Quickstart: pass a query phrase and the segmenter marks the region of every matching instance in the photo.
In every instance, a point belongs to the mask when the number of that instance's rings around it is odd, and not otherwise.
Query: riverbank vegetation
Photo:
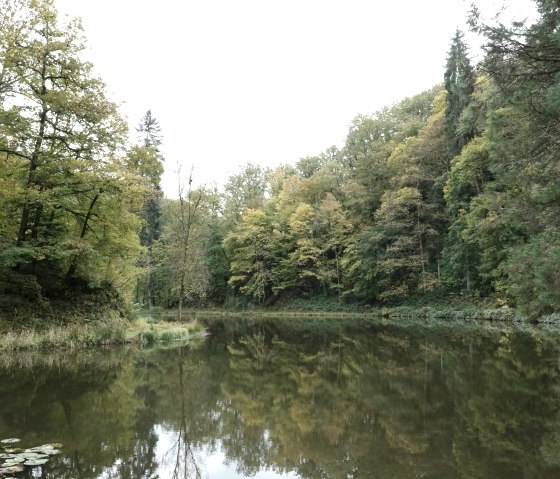
[[[452,38],[441,84],[369,115],[358,115],[351,124],[344,144],[271,170],[250,163],[230,179],[223,189],[197,187],[191,172],[179,171],[177,199],[163,199],[160,183],[163,167],[161,127],[150,111],[139,121],[137,143],[130,142],[128,128],[90,64],[82,59],[85,42],[79,20],[61,21],[51,0],[7,0],[0,8],[0,308],[5,322],[25,322],[38,317],[50,322],[127,317],[132,303],[149,308],[174,308],[181,322],[185,306],[242,308],[280,306],[293,300],[364,309],[418,304],[419,298],[434,297],[442,304],[458,297],[474,305],[484,304],[508,317],[521,314],[533,319],[560,311],[560,190],[559,71],[560,43],[556,31],[560,18],[558,7],[542,0],[536,1],[540,17],[532,24],[488,24],[473,10],[470,24],[486,39],[484,60],[473,66],[461,31]]]
[[[156,321],[144,316],[131,321],[119,320],[111,320],[87,322],[82,321],[63,325],[43,324],[29,324],[23,328],[17,328],[12,325],[0,334],[0,352],[7,353],[22,351],[46,351],[54,349],[75,350],[81,350],[101,346],[111,346],[132,344],[143,347],[159,344],[167,344],[178,341],[187,341],[203,335],[203,327],[195,321],[191,320],[179,323],[178,322]]]

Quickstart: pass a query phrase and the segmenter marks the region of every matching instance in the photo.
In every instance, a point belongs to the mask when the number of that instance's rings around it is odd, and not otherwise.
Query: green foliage
[[[118,288],[124,293],[135,271],[135,259],[140,250],[138,242],[139,220],[135,213],[142,202],[144,189],[137,179],[139,174],[123,156],[127,127],[119,115],[115,104],[107,99],[103,82],[93,75],[93,66],[81,58],[85,47],[80,22],[76,20],[60,21],[52,1],[43,0],[31,2],[12,0],[0,6],[0,109],[0,157],[3,163],[0,175],[0,269],[5,276],[21,276],[23,282],[34,276],[40,289],[35,295],[53,297],[60,294],[57,286],[65,276],[76,279],[76,284],[88,283],[94,289],[106,284],[109,289]]]
[[[278,258],[274,247],[277,234],[274,230],[270,219],[264,212],[257,210],[248,210],[239,224],[224,240],[224,245],[231,261],[231,274],[228,283],[236,290],[259,303],[263,302],[272,292],[273,278],[273,271],[278,262]]]
[[[234,223],[239,221],[243,213],[250,209],[258,209],[263,207],[267,183],[267,177],[268,171],[259,165],[247,164],[239,174],[231,176],[225,186],[225,196],[224,215],[229,221]]]
[[[528,243],[520,247],[513,248],[510,252],[510,257],[506,264],[506,271],[509,281],[509,292],[515,299],[522,312],[534,319],[555,312],[560,304],[560,277],[558,269],[560,262],[560,234],[556,231],[548,231],[530,239]]]
[[[475,79],[475,75],[470,63],[467,52],[467,47],[463,40],[463,33],[457,30],[453,39],[448,56],[444,77],[445,81],[445,88],[447,92],[447,99],[445,115],[446,123],[446,134],[450,152],[452,157],[459,154],[467,141],[474,136],[474,131],[469,128],[464,128],[470,123],[464,122],[460,125],[460,119],[464,111],[471,101],[471,96],[474,91]]]
[[[485,61],[473,68],[462,32],[453,35],[441,85],[368,115],[355,116],[343,145],[271,170],[249,163],[229,179],[223,191],[193,188],[192,181],[180,187],[178,201],[162,200],[160,181],[163,170],[161,127],[149,109],[136,129],[140,144],[131,146],[126,143],[126,127],[89,63],[82,60],[84,45],[79,21],[59,22],[52,1],[7,0],[0,9],[0,269],[6,279],[0,283],[0,294],[45,304],[61,293],[67,277],[94,289],[119,290],[120,297],[131,298],[151,308],[213,303],[269,305],[287,298],[322,297],[374,305],[456,294],[495,299],[535,316],[558,312],[557,281],[554,271],[559,230],[560,73],[555,60],[560,54],[557,30],[558,10],[553,1],[537,0],[539,17],[532,26],[522,22],[485,24],[475,9],[471,18],[472,28],[487,37]]]
[[[369,115],[359,115],[352,122],[343,148],[301,159],[295,167],[283,166],[270,173],[269,197],[259,195],[258,209],[234,216],[241,221],[236,227],[227,226],[224,233],[231,264],[229,283],[235,290],[261,302],[284,296],[309,298],[318,295],[365,303],[400,302],[460,293],[472,297],[492,297],[501,303],[517,304],[524,312],[534,311],[536,316],[558,311],[557,283],[553,277],[556,239],[547,248],[545,238],[555,238],[560,228],[558,210],[557,131],[558,79],[550,60],[558,48],[557,37],[550,33],[557,12],[548,2],[539,2],[541,19],[529,27],[519,23],[512,27],[473,25],[488,37],[487,56],[476,75],[461,31],[454,34],[447,59],[443,85]],[[239,194],[244,190],[237,178]]]
[[[296,287],[303,292],[312,292],[320,282],[319,271],[321,267],[321,251],[314,237],[313,221],[315,220],[316,213],[313,207],[305,203],[300,203],[289,219],[285,242],[287,246],[286,257],[280,263],[276,270],[279,277],[278,285],[275,290],[290,289]]]
[[[153,244],[161,236],[161,199],[162,195],[160,182],[163,171],[163,158],[158,148],[161,144],[161,129],[157,121],[153,116],[150,109],[148,110],[136,130],[141,136],[142,145],[136,145],[131,148],[128,155],[128,167],[137,173],[145,183],[146,189],[141,215],[142,219],[142,228],[140,232],[140,244],[146,247],[146,255],[139,261],[139,265],[146,273],[137,278],[137,284],[135,296],[135,302],[140,303],[146,302],[149,308],[154,307],[154,297],[158,292],[154,292],[153,271],[154,267]]]
[[[180,186],[178,200],[166,200],[163,204],[163,228],[161,236],[153,247],[153,262],[155,266],[152,271],[152,281],[154,290],[155,304],[166,307],[179,305],[179,321],[184,303],[203,303],[211,286],[211,273],[208,266],[212,258],[208,254],[210,241],[214,240],[211,235],[213,230],[209,228],[209,222],[213,200],[213,193],[203,189],[193,189],[191,176],[186,191]]]

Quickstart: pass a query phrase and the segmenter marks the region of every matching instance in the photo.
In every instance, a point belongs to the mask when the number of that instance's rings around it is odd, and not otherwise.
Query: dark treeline
[[[560,38],[560,9],[555,2],[536,0],[540,18],[533,24],[486,24],[475,9],[470,18],[471,28],[486,37],[484,61],[473,66],[460,31],[452,38],[442,84],[367,116],[354,118],[343,146],[271,170],[251,164],[229,179],[223,191],[194,187],[188,172],[178,174],[178,200],[163,199],[159,182],[162,171],[161,131],[150,111],[140,122],[138,145],[126,143],[126,127],[104,94],[102,82],[92,76],[90,65],[80,60],[81,30],[77,21],[61,28],[51,1],[9,0],[1,6],[0,49],[0,204],[0,294],[46,299],[59,295],[69,284],[127,295],[145,306],[168,307],[185,304],[272,304],[293,297],[327,297],[364,304],[396,304],[422,297],[444,298],[451,294],[493,299],[535,317],[560,309],[560,121]]]

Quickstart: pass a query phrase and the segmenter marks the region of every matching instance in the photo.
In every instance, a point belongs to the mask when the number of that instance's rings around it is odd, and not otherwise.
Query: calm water
[[[273,320],[261,322],[241,321],[213,324],[211,337],[199,344],[160,350],[115,350],[71,356],[24,356],[0,359],[0,438],[21,437],[24,448],[57,441],[64,444],[63,454],[44,466],[35,467],[16,477],[32,478],[260,478],[493,478],[560,478],[560,337],[486,327],[410,324],[397,326],[363,322],[297,321]]]

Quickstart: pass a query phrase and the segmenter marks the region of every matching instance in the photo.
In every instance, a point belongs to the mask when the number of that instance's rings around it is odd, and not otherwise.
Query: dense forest
[[[163,167],[161,127],[149,110],[134,130],[137,141],[131,141],[129,129],[90,64],[83,59],[85,38],[79,20],[61,21],[52,0],[3,0],[0,13],[0,307],[11,314],[28,302],[46,310],[56,302],[72,302],[84,296],[116,304],[134,302],[147,306],[221,305],[280,304],[288,297],[325,298],[364,305],[399,304],[422,297],[492,298],[498,306],[508,305],[533,318],[560,310],[560,8],[556,1],[536,0],[539,16],[535,23],[485,23],[474,8],[470,20],[471,28],[485,37],[483,61],[473,66],[463,35],[459,30],[451,40],[441,85],[368,115],[358,115],[352,122],[344,144],[271,170],[249,163],[220,189],[197,187],[190,171],[178,172],[177,199],[164,199],[160,184]]]

